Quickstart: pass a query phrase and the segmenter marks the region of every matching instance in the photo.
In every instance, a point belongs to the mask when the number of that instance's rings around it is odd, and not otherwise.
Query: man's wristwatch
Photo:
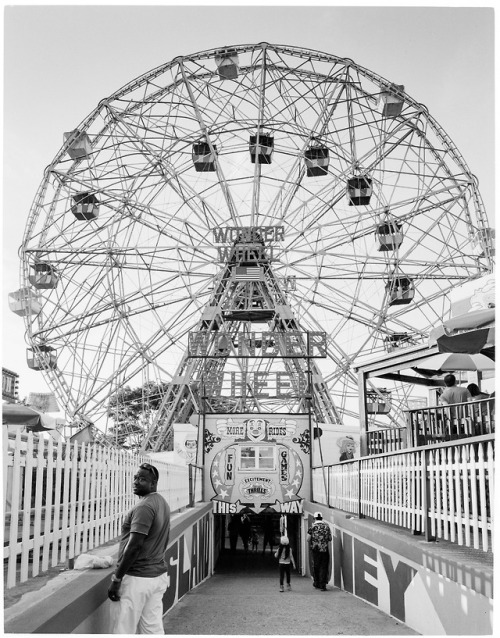
[[[122,582],[122,579],[116,577],[115,574],[112,574],[111,577],[111,581],[114,582]]]

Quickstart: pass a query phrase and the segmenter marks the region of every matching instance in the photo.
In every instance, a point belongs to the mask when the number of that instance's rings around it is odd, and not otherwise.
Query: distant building
[[[2,399],[11,402],[17,402],[19,399],[19,375],[12,371],[2,367]]]

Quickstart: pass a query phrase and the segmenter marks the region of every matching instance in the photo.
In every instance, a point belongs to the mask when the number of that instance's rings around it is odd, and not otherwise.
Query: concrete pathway
[[[206,635],[405,635],[419,635],[401,623],[352,595],[330,586],[326,593],[313,588],[311,578],[303,577],[292,571],[292,592],[279,593],[279,576],[277,562],[269,551],[264,555],[260,552],[250,552],[245,556],[241,549],[233,554],[226,550],[219,561],[214,576],[190,592],[164,617],[165,634]]]

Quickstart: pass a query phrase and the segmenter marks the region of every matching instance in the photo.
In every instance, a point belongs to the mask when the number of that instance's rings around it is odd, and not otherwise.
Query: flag
[[[234,267],[233,275],[235,281],[263,281],[263,271],[262,267],[258,266],[240,266],[235,268]]]

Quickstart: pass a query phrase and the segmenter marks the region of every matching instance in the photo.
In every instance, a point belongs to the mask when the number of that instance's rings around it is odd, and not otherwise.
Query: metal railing
[[[464,439],[418,448],[410,448],[397,452],[375,455],[324,467],[313,468],[313,501],[354,514],[405,528],[414,533],[424,533],[427,540],[440,538],[485,551],[491,550],[492,528],[494,500],[494,436],[490,434],[468,439]]]
[[[494,433],[494,417],[495,399],[485,399],[480,401],[475,401],[443,406],[438,406],[408,411],[408,446],[416,446],[455,440],[468,437]]]
[[[410,447],[417,447],[494,433],[495,429],[495,399],[488,398],[483,400],[444,406],[434,406],[406,411],[407,423],[406,427],[400,427],[367,431],[367,454],[370,455],[406,449]]]
[[[203,467],[192,464],[189,464],[189,504],[192,508],[196,502],[201,502],[203,499]]]

